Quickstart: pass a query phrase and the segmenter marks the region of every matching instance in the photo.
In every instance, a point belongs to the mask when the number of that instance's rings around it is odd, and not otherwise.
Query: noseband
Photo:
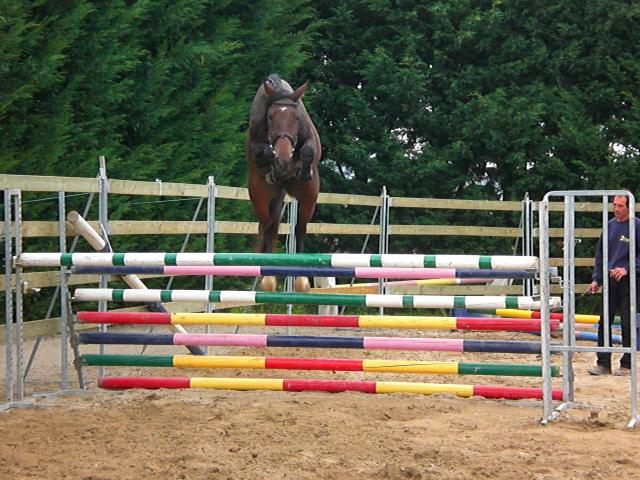
[[[270,130],[268,133],[268,141],[272,148],[273,148],[275,144],[280,138],[284,138],[288,139],[291,143],[293,149],[295,150],[297,143],[297,135],[295,136],[287,132],[282,132],[272,137]],[[286,98],[279,101],[276,101],[271,104],[273,106],[275,105],[284,108],[291,107],[296,108],[298,104],[290,99]]]
[[[294,151],[297,143],[297,138],[295,137],[291,134],[286,132],[283,132],[276,135],[274,139],[272,139],[270,134],[268,140],[273,149],[273,147],[277,141],[281,138],[285,138],[289,140],[291,143]]]

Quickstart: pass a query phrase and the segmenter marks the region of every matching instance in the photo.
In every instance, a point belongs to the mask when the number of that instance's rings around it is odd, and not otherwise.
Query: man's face
[[[629,210],[627,206],[627,196],[615,196],[613,202],[613,209],[615,218],[619,222],[623,222],[628,220],[629,216]]]

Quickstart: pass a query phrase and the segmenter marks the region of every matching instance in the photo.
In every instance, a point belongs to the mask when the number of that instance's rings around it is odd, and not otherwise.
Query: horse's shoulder
[[[268,98],[265,93],[262,84],[254,97],[251,107],[249,117],[249,124],[251,129],[258,128],[266,128],[266,121],[268,105]]]

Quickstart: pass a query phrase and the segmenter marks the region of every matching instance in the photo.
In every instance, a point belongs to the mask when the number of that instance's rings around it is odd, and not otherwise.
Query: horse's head
[[[298,136],[302,120],[298,106],[299,101],[307,87],[307,82],[292,92],[276,91],[268,81],[264,83],[265,92],[271,100],[267,113],[268,139],[275,156],[270,173],[272,180],[279,183],[297,176],[296,166],[294,160],[294,154],[298,140]]]

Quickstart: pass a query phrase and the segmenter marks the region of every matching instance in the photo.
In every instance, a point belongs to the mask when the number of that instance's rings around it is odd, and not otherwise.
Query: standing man
[[[614,196],[613,203],[614,218],[608,222],[608,261],[607,268],[609,276],[608,293],[609,317],[609,328],[607,333],[609,340],[609,345],[612,345],[611,327],[613,323],[615,314],[619,313],[621,320],[623,347],[629,347],[631,334],[630,323],[630,301],[629,248],[630,244],[629,231],[629,218],[628,195]],[[603,281],[602,234],[597,245],[595,268],[588,292],[597,294]],[[593,375],[603,375],[612,373],[611,364],[611,352],[597,352],[597,365],[588,372]],[[620,360],[620,368],[615,371],[615,375],[626,376],[631,374],[630,353],[624,353]],[[598,346],[604,346],[605,333],[604,328],[604,316],[601,315],[598,331]],[[635,221],[636,253],[640,245],[640,221],[636,216]],[[636,269],[640,274],[640,256],[636,255]],[[602,301],[604,306],[604,295]]]

